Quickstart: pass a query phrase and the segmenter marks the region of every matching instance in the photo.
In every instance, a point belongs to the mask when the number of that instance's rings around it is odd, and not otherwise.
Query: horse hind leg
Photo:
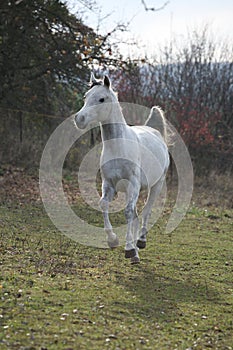
[[[160,181],[153,186],[150,190],[150,192],[145,206],[142,213],[142,224],[140,236],[138,240],[137,241],[137,246],[139,249],[143,249],[146,247],[147,235],[148,231],[147,229],[149,217],[150,217],[152,208],[154,203],[156,199],[160,193],[163,185],[163,180],[165,179],[161,179]]]
[[[142,227],[141,232],[141,234],[138,240],[137,241],[137,247],[140,249],[144,249],[146,246],[146,237],[148,232],[146,228],[144,227]]]
[[[136,209],[135,207],[134,213],[133,228],[133,232],[134,242],[136,254],[134,257],[131,257],[131,264],[136,264],[140,263],[139,252],[139,250],[136,243],[137,243],[138,236],[139,232],[139,219],[138,214]]]

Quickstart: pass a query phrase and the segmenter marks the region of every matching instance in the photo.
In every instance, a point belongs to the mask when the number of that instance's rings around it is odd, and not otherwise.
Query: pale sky
[[[113,1],[107,0],[96,0],[99,8],[94,11],[85,10],[85,23],[97,31],[99,19],[108,17],[100,21],[100,26],[99,30],[100,34],[104,34],[113,29],[117,23],[125,23],[130,22],[129,28],[131,33],[122,34],[122,40],[127,41],[132,35],[139,40],[141,48],[147,52],[151,53],[155,52],[159,45],[163,46],[172,39],[187,36],[188,30],[203,28],[207,24],[209,26],[213,35],[221,40],[223,38],[233,41],[233,0],[196,0],[192,1],[182,0],[170,0],[165,8],[157,12],[145,11],[143,6],[141,0],[117,0]],[[167,1],[159,0],[145,0],[147,7],[160,7]],[[122,50],[126,50],[126,54],[128,49],[122,46]]]

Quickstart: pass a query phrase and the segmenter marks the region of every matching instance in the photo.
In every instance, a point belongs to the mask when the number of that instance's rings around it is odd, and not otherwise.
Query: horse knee
[[[102,197],[99,202],[99,205],[101,209],[103,212],[107,210],[108,208],[108,201],[104,198]]]
[[[125,215],[127,222],[132,221],[134,219],[135,215],[135,211],[132,205],[130,204],[126,206],[125,211]]]
[[[131,207],[127,205],[125,209],[125,216],[127,221],[129,221],[131,219],[132,215],[133,212]]]

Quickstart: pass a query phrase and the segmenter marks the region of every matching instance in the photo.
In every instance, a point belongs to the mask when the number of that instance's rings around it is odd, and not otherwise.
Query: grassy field
[[[192,205],[185,219],[174,233],[170,236],[163,234],[162,229],[167,218],[166,214],[149,233],[147,249],[141,252],[141,264],[132,266],[124,257],[123,247],[113,250],[96,249],[81,245],[60,234],[52,224],[40,204],[25,203],[21,205],[11,202],[0,205],[0,297],[0,349],[32,350],[111,349],[117,350],[144,349],[201,349],[233,349],[233,234],[232,223],[233,211],[229,209],[218,209],[210,206],[206,209]]]

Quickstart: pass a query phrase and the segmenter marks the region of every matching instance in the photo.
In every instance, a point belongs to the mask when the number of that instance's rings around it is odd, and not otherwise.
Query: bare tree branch
[[[80,3],[89,10],[92,11],[93,11],[93,9],[97,4],[95,0],[87,0],[89,1],[85,0],[78,0],[79,4]]]
[[[145,1],[143,0],[141,0],[141,2],[144,7],[145,11],[151,11],[155,12],[159,11],[163,9],[168,5],[170,1],[166,1],[162,6],[158,8],[152,7],[147,7],[147,5]]]

